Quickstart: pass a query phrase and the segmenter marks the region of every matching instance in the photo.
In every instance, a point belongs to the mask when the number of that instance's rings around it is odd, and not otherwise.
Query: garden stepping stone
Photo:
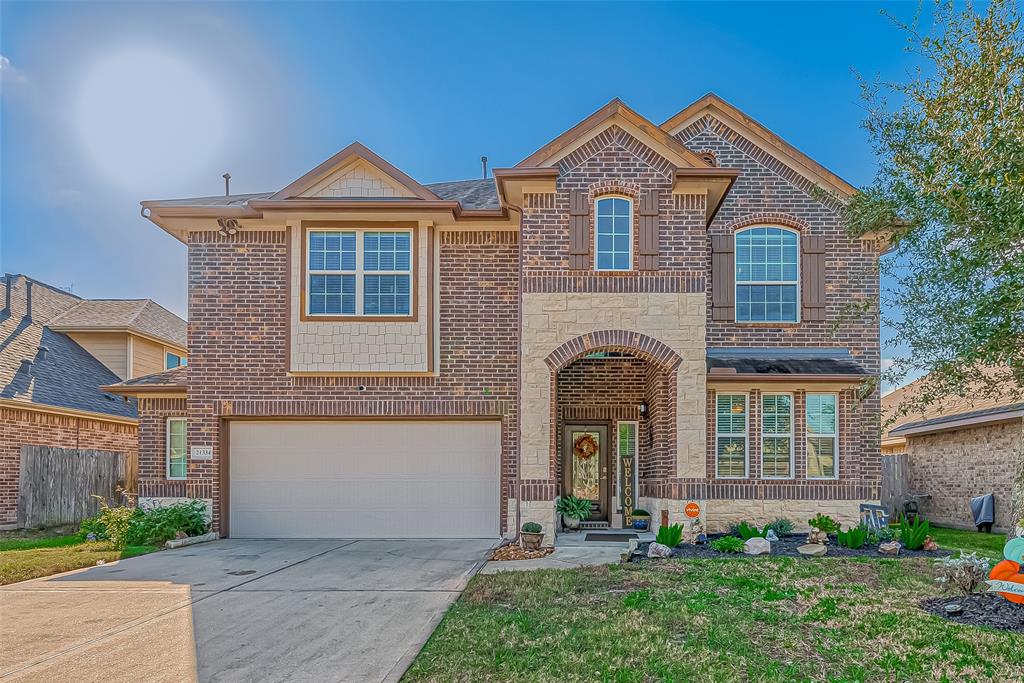
[[[771,550],[771,543],[765,538],[757,537],[753,537],[744,542],[744,553],[750,555],[756,555],[769,554]]]
[[[802,555],[816,557],[825,555],[827,552],[827,547],[822,544],[806,544],[798,547],[797,550]]]

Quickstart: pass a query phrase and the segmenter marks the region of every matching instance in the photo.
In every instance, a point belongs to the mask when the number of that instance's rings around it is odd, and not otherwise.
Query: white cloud
[[[11,63],[10,59],[3,55],[0,55],[0,83],[5,84],[24,84],[28,82],[28,79],[24,72],[17,68]]]

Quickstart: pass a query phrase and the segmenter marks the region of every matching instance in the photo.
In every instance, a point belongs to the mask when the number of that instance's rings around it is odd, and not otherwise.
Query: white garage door
[[[229,532],[236,538],[496,538],[499,534],[500,482],[500,421],[446,421],[290,422],[231,422],[230,447]]]

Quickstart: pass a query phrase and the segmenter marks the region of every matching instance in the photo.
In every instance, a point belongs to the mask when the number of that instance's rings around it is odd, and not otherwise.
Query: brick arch
[[[598,351],[616,351],[627,352],[652,363],[668,371],[675,371],[683,360],[676,352],[659,340],[639,332],[623,330],[602,330],[581,335],[565,342],[552,351],[545,359],[546,366],[554,373],[585,356]]]
[[[807,233],[810,229],[808,224],[804,221],[790,214],[769,212],[763,212],[761,213],[748,214],[731,222],[726,228],[728,232],[734,232],[740,229],[757,225],[765,224],[772,225],[778,225],[791,228],[803,233]]]
[[[621,180],[606,180],[594,184],[589,187],[589,191],[591,202],[605,195],[621,195],[629,197],[635,201],[639,200],[641,189],[638,184],[625,182]]]

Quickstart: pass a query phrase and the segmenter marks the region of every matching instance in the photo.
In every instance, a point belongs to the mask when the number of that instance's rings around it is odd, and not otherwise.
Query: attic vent
[[[33,366],[33,361],[29,359],[22,359],[20,368],[18,372],[23,372],[26,374],[31,374]]]
[[[711,150],[704,150],[699,153],[699,155],[701,158],[712,166],[717,166],[717,160],[715,152]]]
[[[44,345],[40,345],[37,349],[36,360],[39,361],[43,361],[46,359],[48,351],[49,351],[48,347]]]

